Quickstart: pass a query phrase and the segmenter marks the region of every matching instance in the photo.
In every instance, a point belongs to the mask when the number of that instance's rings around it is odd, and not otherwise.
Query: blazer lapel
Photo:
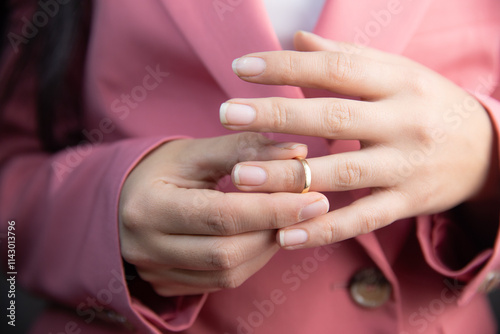
[[[227,94],[231,98],[282,96],[292,98],[300,98],[304,95],[299,87],[269,86],[251,84],[241,81],[232,71],[231,64],[234,59],[249,53],[265,51],[280,50],[281,48],[262,1],[258,0],[220,0],[210,1],[188,0],[177,1],[169,0],[161,0],[172,19],[220,86]]]

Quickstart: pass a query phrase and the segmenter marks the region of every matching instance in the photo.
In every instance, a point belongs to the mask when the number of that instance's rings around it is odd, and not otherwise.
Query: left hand
[[[287,85],[323,89],[336,93],[361,98],[357,100],[341,98],[289,99],[282,98],[232,99],[221,108],[221,121],[227,129],[238,130],[275,132],[337,139],[360,140],[361,150],[308,159],[312,173],[311,191],[343,191],[371,187],[371,194],[356,201],[350,205],[298,224],[281,229],[277,237],[281,246],[288,249],[325,245],[373,231],[402,218],[445,211],[478,195],[485,187],[492,157],[493,130],[487,113],[479,102],[465,91],[440,75],[421,65],[404,57],[366,48],[358,54],[350,54],[340,51],[340,44],[311,34],[298,33],[295,38],[297,49],[305,52],[283,51],[256,53],[239,58],[234,65],[235,73],[245,81],[262,84]],[[304,182],[304,172],[301,163],[296,160],[242,162],[233,171],[233,181],[241,190],[271,192],[301,192]],[[252,177],[254,169],[245,166],[261,167],[265,172],[266,179]],[[237,105],[251,106],[246,111]]]

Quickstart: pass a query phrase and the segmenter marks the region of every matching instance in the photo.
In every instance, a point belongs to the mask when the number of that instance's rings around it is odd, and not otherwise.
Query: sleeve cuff
[[[128,285],[129,302],[134,312],[141,320],[146,322],[148,327],[152,326],[151,330],[170,331],[181,331],[190,327],[196,319],[208,295],[169,297],[163,297],[156,294],[149,284],[136,275]],[[122,177],[119,188],[118,194],[120,193],[127,176],[144,157],[161,145],[169,141],[177,139],[182,139],[187,137],[169,137],[158,140],[142,152],[130,165]],[[118,211],[119,195],[116,200],[116,220],[118,225]]]
[[[491,233],[496,236],[494,243],[479,247],[472,242],[470,236],[452,218],[450,212],[427,216],[417,217],[417,236],[427,263],[435,270],[444,276],[460,281],[467,282],[458,301],[458,305],[465,305],[472,299],[477,292],[488,292],[491,288],[500,284],[500,237],[498,231],[498,224],[491,228]],[[486,95],[474,94],[488,112],[498,140],[500,132],[500,102]]]
[[[421,216],[417,218],[417,235],[425,258],[429,265],[435,270],[445,276],[454,278],[463,281],[470,281],[491,256],[493,252],[491,248],[479,250],[469,241],[466,233],[450,218],[448,213],[442,213],[430,216]]]

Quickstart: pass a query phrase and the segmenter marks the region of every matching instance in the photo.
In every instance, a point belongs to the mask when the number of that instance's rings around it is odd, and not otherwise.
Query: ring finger
[[[307,159],[311,172],[311,183],[310,190],[319,192],[326,191],[341,191],[373,187],[384,187],[393,186],[397,175],[394,175],[390,149],[383,149],[374,146],[357,151],[338,154],[323,157]],[[232,175],[233,182],[240,190],[247,191],[272,192],[302,192],[306,180],[304,167],[297,159],[286,160],[259,162],[246,162],[237,164],[233,170]]]

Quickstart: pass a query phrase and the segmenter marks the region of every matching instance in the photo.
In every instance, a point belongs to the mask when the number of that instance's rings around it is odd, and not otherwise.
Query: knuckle
[[[440,123],[439,115],[434,115],[431,113],[423,113],[417,118],[413,120],[412,124],[407,125],[406,133],[411,134],[411,137],[419,147],[419,150],[426,151],[433,152],[436,145],[436,133],[444,132],[445,131]]]
[[[128,230],[133,231],[137,231],[142,229],[145,221],[144,219],[144,213],[145,211],[142,204],[142,200],[138,198],[134,199],[130,198],[124,202],[120,208],[120,221],[122,226]]]
[[[343,83],[349,81],[355,71],[354,61],[353,61],[352,57],[344,53],[333,53],[329,52],[331,53],[326,53],[326,62],[327,68],[325,73],[328,73],[329,78],[333,79],[339,83]]]
[[[324,245],[331,244],[338,241],[343,239],[343,238],[340,232],[341,232],[339,228],[338,224],[335,223],[335,221],[330,221],[325,227],[325,229],[323,235],[323,243]]]
[[[390,222],[390,217],[387,211],[381,208],[364,208],[359,217],[359,225],[360,229],[357,234],[366,234],[386,225]]]
[[[293,82],[295,78],[296,74],[296,72],[300,67],[300,62],[298,58],[294,56],[295,55],[291,52],[286,52],[283,61],[283,80],[286,82]]]
[[[362,175],[362,169],[359,163],[355,161],[349,160],[340,161],[337,165],[336,178],[334,178],[336,185],[335,183],[336,188],[345,189],[353,187],[361,183]]]
[[[236,266],[241,258],[241,253],[238,249],[234,244],[230,243],[229,245],[225,245],[219,244],[213,247],[209,257],[210,261],[209,265],[216,270],[227,270],[232,268]]]
[[[271,101],[272,119],[273,129],[276,130],[281,131],[286,129],[288,124],[290,120],[291,115],[283,103],[283,99],[279,98],[273,98]]]
[[[433,125],[431,121],[421,121],[413,127],[413,135],[417,142],[418,143],[423,147],[431,146],[432,145],[434,141],[433,136],[435,129],[434,123]]]
[[[221,272],[217,282],[217,287],[221,289],[234,289],[239,287],[244,281],[241,277],[236,270],[228,270]]]
[[[206,223],[209,231],[216,235],[233,235],[237,233],[237,226],[236,221],[233,215],[228,207],[217,206],[210,210],[206,219]]]
[[[324,124],[326,124],[328,132],[327,135],[334,136],[352,128],[353,124],[354,111],[351,105],[347,103],[341,102],[335,102],[337,103],[326,104],[324,108],[323,113],[325,116]]]
[[[122,243],[121,248],[121,254],[124,260],[131,264],[136,265],[144,265],[151,264],[154,262],[153,261],[150,256],[149,256],[144,252],[143,247],[135,246],[128,246],[122,245],[125,243]]]
[[[429,97],[429,95],[433,93],[432,81],[428,74],[424,72],[420,69],[412,69],[408,75],[409,76],[405,76],[409,79],[408,85],[413,94],[420,98],[425,98]]]
[[[140,254],[129,247],[124,247],[126,246],[121,245],[121,253],[124,260],[132,264],[138,263],[139,262],[141,258]]]

